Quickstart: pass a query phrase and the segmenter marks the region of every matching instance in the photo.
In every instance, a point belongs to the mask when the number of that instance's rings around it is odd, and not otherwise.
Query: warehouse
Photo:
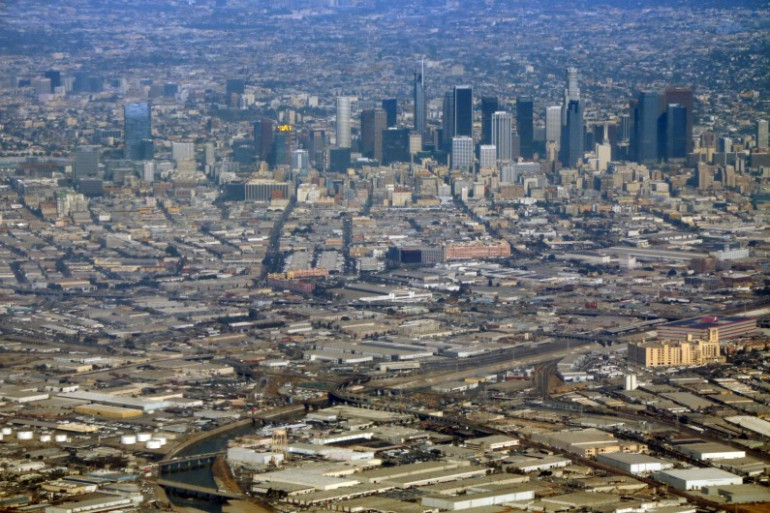
[[[687,340],[688,335],[695,339],[709,340],[713,338],[722,341],[749,336],[758,332],[756,318],[732,316],[733,317],[701,317],[676,321],[659,325],[657,331],[658,338],[662,340],[682,341]]]
[[[469,466],[469,463],[465,462],[463,464],[438,461],[436,462],[427,462],[410,464],[391,467],[386,467],[363,472],[356,476],[363,482],[375,483],[386,482],[391,482],[396,479],[408,477],[424,475],[441,471],[455,469],[461,466]]]
[[[491,451],[506,450],[519,446],[519,441],[518,439],[503,435],[493,435],[485,437],[466,440],[465,445],[469,448],[486,452]]]
[[[473,494],[468,494],[456,496],[436,495],[427,496],[422,498],[422,505],[444,510],[457,511],[466,510],[472,508],[497,505],[512,502],[526,501],[534,499],[535,495],[534,487],[526,484],[503,487],[497,490]]]
[[[131,499],[119,496],[96,493],[83,496],[79,501],[67,502],[57,505],[47,506],[44,513],[95,513],[117,509],[122,509],[127,508],[132,505]]]
[[[78,413],[112,419],[125,419],[138,417],[144,415],[143,411],[138,409],[124,408],[116,406],[104,405],[95,405],[83,405],[75,407],[74,411]]]
[[[108,394],[95,392],[75,391],[76,392],[62,393],[57,396],[61,398],[81,400],[96,403],[127,408],[141,409],[146,413],[166,408],[170,406],[171,402],[150,399],[127,397],[115,396]]]
[[[692,457],[701,461],[737,459],[746,457],[746,451],[735,449],[727,445],[713,442],[706,443],[702,443],[688,444],[680,446],[680,450],[684,453]]]
[[[393,484],[400,489],[405,489],[461,480],[464,479],[485,476],[489,471],[488,467],[469,466],[454,469],[450,469],[395,478],[389,479],[387,483]]]
[[[645,454],[639,453],[609,453],[607,454],[599,454],[597,458],[599,462],[635,475],[665,470],[673,468],[673,463],[655,458]]]
[[[655,473],[654,478],[657,480],[670,485],[679,490],[687,491],[690,490],[699,490],[706,487],[716,486],[735,485],[742,484],[743,480],[741,477],[717,468],[711,467],[709,468],[699,468],[677,469],[668,470]]]

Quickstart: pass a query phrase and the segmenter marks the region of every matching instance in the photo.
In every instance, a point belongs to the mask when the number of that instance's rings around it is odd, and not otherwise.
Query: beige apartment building
[[[720,354],[718,331],[714,329],[708,331],[708,340],[694,340],[691,335],[684,341],[667,341],[632,343],[628,345],[628,361],[646,367],[698,366],[725,361]]]

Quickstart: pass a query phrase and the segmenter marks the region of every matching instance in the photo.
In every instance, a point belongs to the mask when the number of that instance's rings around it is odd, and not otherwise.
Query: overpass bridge
[[[243,494],[214,489],[171,480],[159,479],[156,484],[163,487],[166,491],[180,496],[197,498],[222,502],[230,500],[246,500],[250,498]]]

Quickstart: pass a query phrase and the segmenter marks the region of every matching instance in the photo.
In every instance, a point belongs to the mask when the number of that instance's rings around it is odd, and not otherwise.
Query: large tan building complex
[[[697,366],[723,361],[720,352],[720,345],[716,330],[710,330],[708,340],[693,340],[690,335],[685,341],[674,342],[670,341],[632,343],[628,344],[628,361],[646,367]]]

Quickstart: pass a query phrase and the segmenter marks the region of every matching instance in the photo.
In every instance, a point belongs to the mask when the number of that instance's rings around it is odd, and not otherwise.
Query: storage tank
[[[153,439],[147,441],[145,445],[147,449],[160,449],[161,445],[160,441]]]
[[[55,442],[64,443],[66,443],[68,440],[68,436],[65,434],[58,434],[54,436]]]
[[[132,445],[136,443],[137,441],[137,436],[132,434],[128,434],[126,435],[122,435],[121,438],[121,444],[124,445]]]
[[[153,439],[158,441],[162,444],[160,445],[166,445],[167,441],[167,438],[163,436],[158,436],[153,438]]]
[[[39,438],[40,442],[46,443],[51,442],[52,438],[51,434],[45,433],[43,434],[41,434]]]
[[[17,434],[17,439],[20,440],[32,440],[34,435],[33,431],[19,431]]]
[[[1,431],[2,434],[5,435],[11,435],[13,432],[12,428],[8,427],[3,427]]]
[[[152,437],[153,436],[149,433],[138,433],[137,436],[137,441],[144,443],[145,442],[149,441]]]

